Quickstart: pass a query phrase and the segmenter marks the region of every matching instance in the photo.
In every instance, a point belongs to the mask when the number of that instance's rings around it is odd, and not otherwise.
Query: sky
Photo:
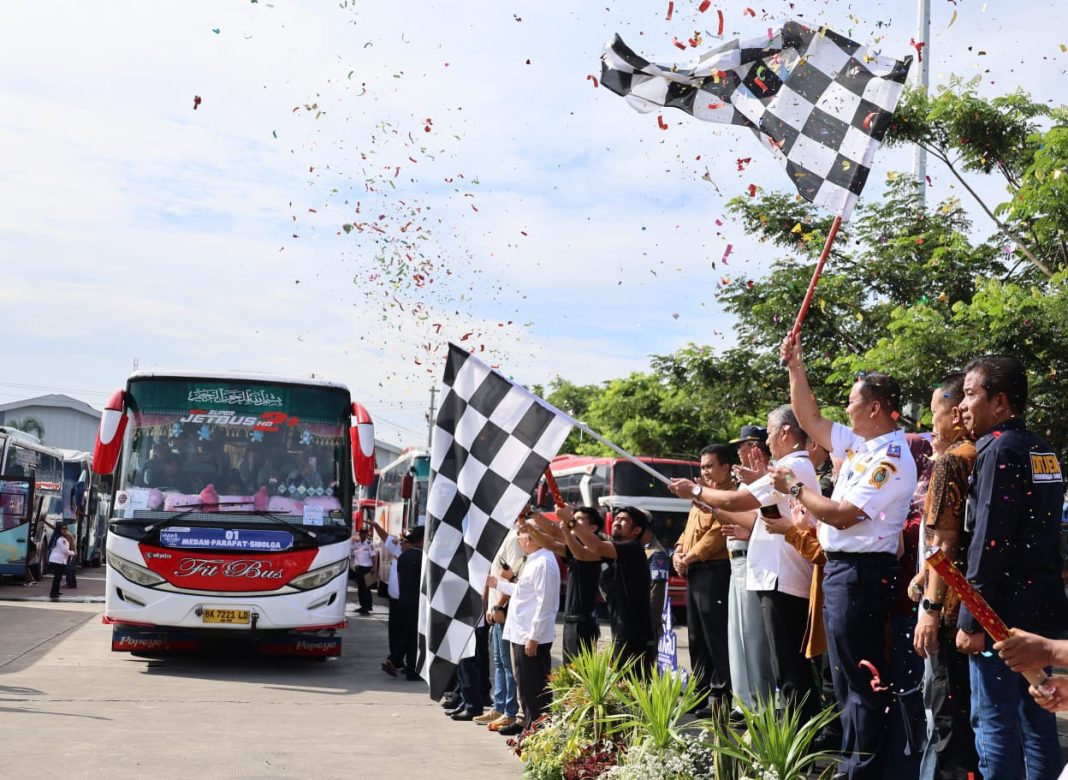
[[[379,439],[400,445],[424,445],[430,389],[439,384],[447,342],[459,343],[522,384],[547,384],[556,375],[578,383],[599,382],[649,368],[649,358],[694,342],[722,349],[734,344],[731,321],[715,300],[723,278],[758,278],[780,253],[755,241],[725,212],[725,203],[752,185],[786,191],[789,179],[746,131],[694,121],[680,112],[641,115],[596,83],[603,47],[615,33],[652,61],[685,63],[723,40],[761,35],[787,18],[829,27],[898,58],[915,52],[916,10],[913,2],[714,2],[701,14],[698,0],[669,1],[563,2],[252,1],[87,3],[8,0],[0,36],[0,281],[5,369],[0,377],[0,403],[61,391],[100,407],[133,369],[178,369],[324,377],[343,381],[373,414]],[[1068,8],[1056,2],[931,0],[931,85],[980,75],[980,92],[991,96],[1023,86],[1038,100],[1064,101]],[[888,172],[910,170],[911,151],[883,149],[861,201],[878,197]],[[982,235],[991,227],[932,161],[932,199],[962,195]],[[672,44],[697,32],[704,42],[683,52]],[[979,191],[1000,200],[997,182],[979,182]]]

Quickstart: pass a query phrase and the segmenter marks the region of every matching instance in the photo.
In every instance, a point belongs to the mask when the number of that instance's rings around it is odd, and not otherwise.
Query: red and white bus
[[[106,593],[104,622],[113,625],[112,650],[144,654],[190,650],[233,640],[249,641],[265,654],[339,655],[342,642],[335,632],[344,626],[354,484],[369,485],[374,472],[373,427],[369,416],[342,384],[310,379],[273,379],[257,376],[136,371],[106,405],[92,461],[97,474],[116,474],[106,546]]]
[[[653,517],[652,530],[670,554],[677,540],[682,533],[691,507],[691,501],[676,497],[667,490],[667,486],[624,458],[570,455],[566,454],[553,458],[549,468],[560,489],[563,500],[574,507],[579,505],[599,507],[606,513],[606,531],[611,529],[611,512],[614,507],[632,506],[649,511]],[[640,457],[639,460],[667,478],[684,478],[695,480],[700,476],[699,462],[664,458]],[[673,608],[682,613],[686,604],[686,582],[672,571],[668,590]]]

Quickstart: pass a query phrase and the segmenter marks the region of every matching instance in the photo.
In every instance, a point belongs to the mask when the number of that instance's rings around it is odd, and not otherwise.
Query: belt
[[[563,615],[563,622],[566,624],[578,624],[596,620],[596,613],[588,613],[590,614],[576,615]]]
[[[728,555],[730,560],[738,559],[747,557],[747,549],[741,549],[739,550],[728,550]]]
[[[859,552],[825,551],[826,558],[831,561],[846,561],[855,560],[859,561],[868,560],[879,560],[884,558],[888,558],[897,561],[897,555],[887,552],[873,552],[869,553]]]
[[[728,559],[711,559],[709,560],[697,561],[688,565],[687,570],[693,569],[709,567],[719,564],[726,564]]]

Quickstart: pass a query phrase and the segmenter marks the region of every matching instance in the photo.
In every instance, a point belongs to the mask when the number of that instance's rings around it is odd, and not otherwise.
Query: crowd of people
[[[687,624],[693,683],[708,695],[702,713],[741,721],[738,707],[789,706],[809,717],[830,706],[839,714],[813,747],[838,753],[840,777],[1038,780],[1058,777],[1062,768],[1054,711],[1068,708],[1068,678],[1043,676],[1068,663],[1067,608],[1060,543],[1064,481],[1054,448],[1026,426],[1027,374],[1014,357],[984,356],[941,381],[931,396],[932,431],[909,435],[901,428],[900,389],[895,379],[878,371],[859,376],[849,391],[848,426],[824,417],[809,387],[799,338],[781,347],[790,378],[790,399],[768,414],[766,427],[747,424],[731,444],[711,444],[700,452],[700,478],[671,480],[670,491],[693,502],[687,522],[672,551],[665,551],[650,533],[650,516],[636,507],[614,507],[610,537],[596,507],[557,507],[555,522],[528,507],[518,518],[495,559],[484,593],[485,619],[476,631],[476,654],[458,665],[455,688],[441,701],[452,720],[477,722],[501,734],[517,734],[537,721],[550,705],[548,682],[561,591],[561,560],[567,565],[561,639],[564,662],[599,641],[598,604],[605,603],[613,651],[640,671],[654,666],[669,564],[687,581]],[[962,601],[925,559],[940,549],[1011,629],[1009,638],[994,644],[968,601]],[[393,624],[418,607],[418,567],[399,565],[394,570],[408,570],[409,584],[391,585],[391,654],[382,669],[413,677],[414,638],[399,636],[395,650]],[[378,528],[385,544],[399,544]]]

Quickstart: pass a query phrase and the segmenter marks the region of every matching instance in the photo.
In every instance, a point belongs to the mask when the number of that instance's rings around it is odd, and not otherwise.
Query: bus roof
[[[231,381],[247,381],[270,384],[284,384],[317,386],[344,390],[348,391],[347,385],[341,383],[314,377],[298,378],[279,377],[266,374],[262,374],[235,372],[204,372],[173,370],[139,370],[130,374],[127,381],[146,379],[197,379]]]

